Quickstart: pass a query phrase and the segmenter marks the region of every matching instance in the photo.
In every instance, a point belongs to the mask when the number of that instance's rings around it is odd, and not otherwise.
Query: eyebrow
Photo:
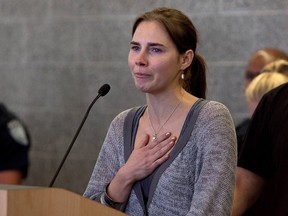
[[[164,45],[159,43],[150,42],[149,41],[148,46],[159,46],[164,47]],[[133,41],[131,41],[130,44],[133,45],[140,45],[140,43]]]

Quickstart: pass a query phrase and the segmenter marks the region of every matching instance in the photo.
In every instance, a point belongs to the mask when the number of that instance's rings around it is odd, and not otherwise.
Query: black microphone
[[[49,187],[52,187],[63,165],[70,151],[71,150],[74,143],[79,134],[81,129],[84,124],[91,109],[94,104],[101,96],[105,96],[110,90],[110,86],[109,84],[105,84],[98,90],[98,94],[96,97],[92,102],[88,108],[83,119],[76,132],[65,154],[54,176],[52,180],[49,185]]]

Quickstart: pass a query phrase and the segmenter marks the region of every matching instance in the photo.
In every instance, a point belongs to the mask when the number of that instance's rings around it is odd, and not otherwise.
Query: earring
[[[185,78],[184,70],[181,74],[181,79],[184,80]]]

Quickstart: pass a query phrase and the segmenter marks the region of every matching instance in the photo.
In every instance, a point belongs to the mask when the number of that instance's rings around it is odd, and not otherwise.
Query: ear
[[[191,50],[187,50],[181,57],[181,70],[184,70],[190,66],[192,62],[194,57],[194,53],[193,50],[189,49]]]

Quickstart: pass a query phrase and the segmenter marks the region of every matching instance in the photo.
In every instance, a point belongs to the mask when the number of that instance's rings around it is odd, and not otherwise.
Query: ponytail
[[[206,91],[207,87],[206,80],[206,65],[204,59],[199,55],[195,53],[195,55],[191,65],[185,72],[185,79],[183,84],[183,88],[188,92],[193,95],[200,98],[206,99]]]

